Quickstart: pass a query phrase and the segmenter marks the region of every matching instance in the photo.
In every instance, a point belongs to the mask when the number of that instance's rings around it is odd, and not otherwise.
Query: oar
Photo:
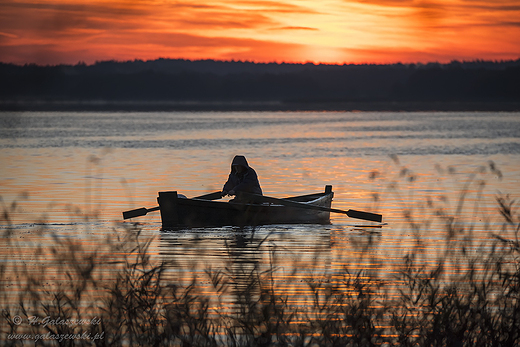
[[[373,213],[354,210],[350,209],[346,211],[338,209],[306,204],[304,203],[293,201],[285,199],[281,199],[260,195],[242,192],[240,192],[239,195],[244,198],[252,200],[256,202],[266,202],[278,204],[290,207],[306,209],[318,210],[328,212],[340,213],[345,214],[349,217],[359,219],[377,222],[382,222],[382,215]]]
[[[210,193],[200,196],[192,198],[193,199],[213,200],[217,200],[222,198],[222,193],[221,191],[217,191],[217,192]]]
[[[142,216],[146,215],[147,213],[159,210],[161,208],[158,206],[148,209],[143,207],[143,208],[136,209],[128,211],[123,212],[123,218],[126,219]],[[222,196],[220,190],[219,192],[215,192],[196,197],[192,198],[194,199],[213,200],[215,200],[220,199]]]
[[[160,208],[161,207],[157,206],[149,209],[143,207],[143,208],[136,209],[128,211],[123,212],[123,218],[126,219],[142,216],[146,215],[149,212],[151,212],[159,210]]]

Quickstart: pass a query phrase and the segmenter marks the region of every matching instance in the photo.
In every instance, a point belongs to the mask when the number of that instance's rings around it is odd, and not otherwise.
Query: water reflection
[[[96,265],[89,287],[73,311],[79,318],[82,306],[107,308],[103,320],[109,322],[111,314],[104,302],[92,304],[91,298],[101,301],[115,293],[131,299],[142,274],[158,264],[164,291],[199,287],[197,300],[208,298],[212,314],[230,312],[257,319],[260,306],[286,320],[280,331],[298,333],[312,332],[324,338],[315,344],[332,345],[324,336],[353,336],[356,331],[340,328],[326,331],[341,322],[363,321],[356,311],[374,317],[368,307],[376,306],[367,294],[376,290],[372,282],[385,288],[380,297],[394,317],[394,335],[418,346],[406,333],[410,327],[426,338],[435,329],[429,324],[432,313],[445,312],[452,306],[428,306],[428,296],[435,303],[454,303],[466,308],[478,303],[481,292],[490,295],[467,316],[477,317],[487,310],[500,308],[507,318],[509,310],[518,310],[518,250],[518,216],[517,211],[504,223],[504,214],[518,195],[520,168],[518,164],[520,124],[518,113],[506,114],[474,113],[153,113],[147,114],[123,113],[78,114],[32,113],[15,115],[21,122],[4,126],[5,115],[0,114],[0,180],[2,200],[0,286],[1,308],[14,307],[12,314],[20,314],[18,303],[34,294],[39,300],[29,299],[40,315],[41,303],[53,302],[53,294],[66,291],[74,293],[92,263]],[[174,190],[191,197],[220,189],[229,171],[229,163],[237,149],[253,160],[266,196],[284,197],[318,191],[332,183],[335,193],[333,208],[380,212],[388,224],[377,229],[353,221],[342,215],[331,215],[331,226],[272,226],[242,230],[230,228],[196,229],[172,233],[160,233],[160,214],[150,214],[135,221],[120,224],[122,210],[156,206],[157,191]],[[146,257],[135,256],[135,233],[150,241]],[[140,299],[152,301],[151,293],[160,287],[144,286]],[[132,262],[146,258],[148,262],[144,272],[135,271]],[[293,311],[305,324],[300,331],[290,317]],[[172,291],[160,297],[171,304]],[[156,327],[165,322],[164,316],[157,316]],[[497,211],[497,193],[503,206]],[[331,313],[327,320],[318,312]],[[138,321],[135,326],[151,327]],[[276,309],[287,308],[286,315]],[[439,326],[451,326],[448,320]]]
[[[419,338],[428,339],[431,333],[448,334],[431,325],[431,315],[440,315],[446,326],[467,329],[463,318],[468,317],[479,324],[490,324],[501,339],[510,325],[501,325],[501,319],[479,319],[482,312],[493,317],[499,311],[501,317],[516,318],[518,310],[517,263],[512,261],[518,257],[518,229],[516,215],[511,214],[512,201],[504,197],[500,202],[501,212],[506,219],[500,237],[491,235],[486,244],[474,239],[471,225],[464,223],[442,224],[444,228],[453,227],[453,235],[439,228],[435,237],[422,238],[420,231],[428,231],[433,224],[414,221],[410,216],[403,230],[393,230],[391,224],[377,229],[361,225],[318,225],[270,226],[251,229],[224,228],[196,229],[161,233],[156,223],[153,233],[146,233],[141,224],[121,223],[108,239],[98,239],[84,230],[75,230],[77,225],[68,225],[69,235],[56,235],[45,227],[56,229],[56,225],[43,226],[33,236],[33,240],[47,240],[47,244],[29,243],[24,239],[27,227],[13,226],[5,230],[1,248],[8,250],[0,264],[6,286],[0,293],[6,319],[26,308],[31,314],[44,315],[51,308],[50,314],[59,315],[66,309],[76,317],[101,314],[105,329],[115,336],[144,336],[151,340],[165,331],[171,339],[224,337],[230,340],[241,338],[267,342],[282,338],[294,344],[301,336],[303,342],[315,340],[317,345],[345,344],[354,336],[365,344],[369,341],[388,342],[389,336],[412,342]],[[516,241],[505,239],[505,234],[516,231]],[[410,335],[409,326],[420,333]],[[188,333],[200,328],[200,335]],[[444,319],[454,312],[457,318]],[[31,300],[30,307],[23,300]],[[39,305],[51,302],[52,306]]]
[[[165,262],[169,280],[182,283],[187,286],[196,282],[202,293],[212,298],[212,307],[219,312],[225,311],[231,314],[245,314],[245,310],[264,296],[266,292],[285,298],[287,308],[296,311],[306,309],[312,304],[316,289],[325,286],[343,286],[345,282],[360,276],[390,282],[394,269],[391,264],[401,258],[391,259],[382,244],[384,227],[376,228],[372,226],[310,225],[301,226],[271,226],[252,229],[225,228],[203,229],[161,233],[159,251],[161,260]]]
[[[225,277],[228,290],[224,297],[220,297],[221,303],[224,307],[231,307],[232,311],[241,310],[262,294],[261,282],[268,283],[281,294],[287,295],[291,293],[291,301],[296,305],[302,304],[294,294],[300,295],[308,289],[306,283],[311,280],[322,279],[330,275],[332,250],[331,232],[330,228],[318,225],[307,226],[274,226],[242,229],[234,228],[217,228],[210,230],[167,232],[161,233],[160,248],[161,258],[165,261],[170,276],[185,283],[192,283],[194,280],[203,287],[203,292],[215,294],[215,280],[209,274],[221,274]]]

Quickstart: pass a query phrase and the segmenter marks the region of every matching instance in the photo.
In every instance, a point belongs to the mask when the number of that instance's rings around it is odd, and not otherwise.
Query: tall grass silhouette
[[[18,204],[3,205],[2,258],[0,272],[5,285],[0,287],[0,307],[2,311],[0,330],[2,344],[9,346],[28,344],[67,346],[75,345],[124,346],[512,346],[520,345],[520,223],[515,203],[508,195],[498,195],[496,214],[501,223],[483,223],[490,236],[479,244],[472,237],[475,221],[466,221],[460,216],[470,193],[479,196],[483,184],[470,175],[453,206],[428,200],[425,205],[432,211],[432,220],[414,219],[414,210],[405,206],[402,211],[405,228],[413,234],[415,246],[405,251],[390,271],[382,273],[380,260],[374,258],[372,250],[378,246],[378,237],[368,234],[361,245],[353,244],[360,257],[366,257],[366,267],[343,265],[326,273],[314,273],[295,262],[288,265],[272,235],[257,236],[254,229],[238,230],[235,237],[224,246],[222,267],[207,266],[203,272],[194,272],[188,282],[169,271],[170,265],[149,251],[154,238],[145,237],[139,224],[118,223],[100,247],[87,247],[88,243],[52,235],[52,245],[37,245],[28,260],[20,230],[11,223],[10,215],[18,208]],[[434,222],[442,224],[444,229],[436,254],[426,254],[420,234]],[[400,176],[407,182],[415,181],[410,170],[400,170]],[[41,224],[33,233],[52,234],[45,224]],[[344,250],[334,256],[337,263],[352,250]],[[391,182],[388,190],[402,193],[397,182]],[[267,249],[268,259],[262,259],[258,254]],[[324,261],[317,252],[314,262]],[[194,252],[204,252],[194,243]],[[498,170],[491,163],[487,170]]]

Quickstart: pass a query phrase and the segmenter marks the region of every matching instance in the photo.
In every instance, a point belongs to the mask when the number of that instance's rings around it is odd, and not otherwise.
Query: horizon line
[[[340,66],[391,66],[395,65],[414,66],[441,65],[476,63],[490,63],[495,64],[520,62],[520,57],[514,59],[488,60],[484,59],[462,60],[454,59],[447,63],[443,63],[438,61],[420,62],[411,62],[377,63],[373,62],[359,63],[333,63],[308,61],[304,62],[278,62],[276,61],[262,62],[250,60],[239,60],[233,59],[229,60],[208,58],[204,59],[170,58],[158,57],[160,58],[145,60],[136,58],[132,60],[119,60],[115,59],[97,60],[93,63],[88,64],[82,60],[74,64],[68,63],[48,64],[28,63],[20,64],[22,63],[6,62],[0,61],[0,64],[20,66],[56,67],[61,66],[93,66],[104,63],[127,63],[144,62],[142,63],[154,62],[163,60],[193,62],[206,62],[229,63],[243,63],[259,65],[287,65]]]

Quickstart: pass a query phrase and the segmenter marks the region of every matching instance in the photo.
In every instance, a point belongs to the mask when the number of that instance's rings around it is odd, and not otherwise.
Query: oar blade
[[[351,218],[359,219],[377,222],[382,222],[382,215],[378,214],[361,211],[353,210],[348,210],[347,212],[347,216]]]
[[[216,192],[211,193],[196,197],[193,198],[195,199],[212,200],[217,200],[222,198],[222,195],[220,191]]]
[[[146,215],[148,213],[148,209],[144,208],[141,208],[133,210],[123,212],[123,218],[126,219],[142,216]]]

